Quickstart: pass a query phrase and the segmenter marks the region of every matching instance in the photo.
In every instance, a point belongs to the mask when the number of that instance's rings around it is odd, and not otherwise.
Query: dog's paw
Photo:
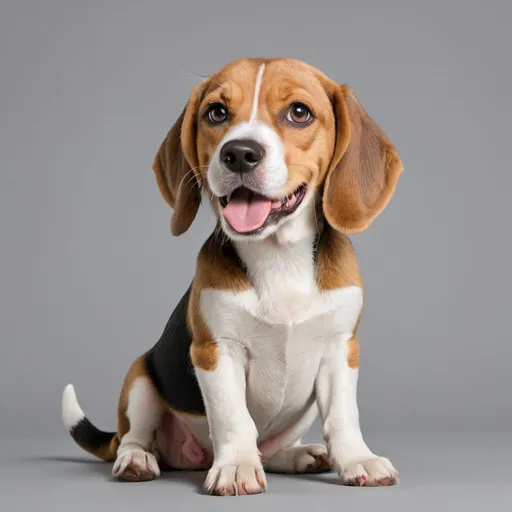
[[[387,458],[383,457],[375,457],[373,458],[350,463],[345,466],[341,473],[341,480],[344,485],[353,486],[364,486],[368,487],[389,486],[396,484],[398,481],[398,472]]]
[[[256,494],[264,492],[266,488],[266,478],[262,465],[242,464],[234,465],[224,465],[220,467],[213,466],[209,471],[204,486],[207,492],[214,495],[223,496],[230,496]]]
[[[316,473],[328,471],[331,469],[328,456],[327,448],[321,444],[310,444],[308,445],[301,445],[289,447],[283,449],[272,457],[266,463],[264,468],[270,472],[281,473]]]
[[[131,482],[140,482],[152,480],[161,475],[158,463],[154,455],[141,449],[135,449],[119,454],[114,464],[112,471],[112,475],[118,479]]]
[[[322,472],[330,470],[330,465],[326,447],[320,444],[313,444],[309,445],[298,446],[294,455],[294,468],[297,473],[313,473]]]

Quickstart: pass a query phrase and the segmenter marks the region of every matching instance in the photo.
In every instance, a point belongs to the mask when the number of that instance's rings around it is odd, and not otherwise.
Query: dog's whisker
[[[182,181],[187,178],[188,175],[195,172],[197,170],[204,167],[208,167],[206,166],[196,166],[196,167],[189,169],[184,175],[181,180]]]
[[[200,78],[207,78],[211,75],[202,75],[198,73],[193,71],[185,66],[181,63],[180,62],[180,67],[181,67],[185,70],[194,75]]]
[[[197,175],[196,176],[195,171],[200,169],[202,168],[206,168],[209,166],[205,165],[201,165],[190,169],[182,178],[180,184],[191,174],[192,174],[191,178],[186,182],[185,181],[185,185],[188,185],[194,178],[200,180],[200,176],[202,177],[202,175]]]
[[[198,184],[201,184],[204,180],[206,178],[200,175],[193,174],[185,184],[185,185],[189,185],[193,180],[196,180]]]

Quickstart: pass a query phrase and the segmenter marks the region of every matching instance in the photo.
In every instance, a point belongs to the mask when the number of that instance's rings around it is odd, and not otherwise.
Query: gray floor
[[[357,510],[402,511],[420,512],[424,510],[455,511],[512,511],[511,435],[494,433],[475,435],[436,434],[383,437],[367,437],[376,452],[389,456],[401,473],[400,484],[391,488],[351,488],[338,485],[334,475],[291,476],[269,475],[269,487],[264,495],[225,498],[205,496],[201,489],[205,473],[165,473],[160,480],[138,484],[117,483],[110,480],[110,465],[96,461],[80,451],[64,433],[61,440],[0,440],[0,510],[42,511],[141,511],[222,510],[242,510],[246,512],[279,506],[291,511],[302,510],[324,511],[330,507],[344,511]]]

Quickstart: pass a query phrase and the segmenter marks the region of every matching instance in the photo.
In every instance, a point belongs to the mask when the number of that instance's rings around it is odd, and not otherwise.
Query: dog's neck
[[[263,306],[267,308],[269,316],[282,318],[287,316],[294,317],[294,309],[305,307],[316,289],[315,270],[315,247],[319,232],[314,211],[305,211],[302,215],[290,221],[275,234],[262,240],[252,241],[234,241],[233,245],[246,268],[247,273]]]

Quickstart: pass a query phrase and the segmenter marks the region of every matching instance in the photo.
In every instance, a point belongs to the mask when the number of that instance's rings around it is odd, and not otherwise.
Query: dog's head
[[[346,233],[353,233],[365,230],[384,208],[394,192],[403,165],[394,146],[385,134],[366,112],[348,86],[336,83],[319,70],[303,62],[291,59],[245,59],[232,62],[194,88],[183,111],[160,146],[153,165],[160,191],[173,210],[171,232],[179,236],[189,228],[195,217],[200,204],[201,190],[205,192],[227,235],[233,239],[265,238],[294,224],[294,230],[304,230],[314,222],[317,209],[334,229]]]

